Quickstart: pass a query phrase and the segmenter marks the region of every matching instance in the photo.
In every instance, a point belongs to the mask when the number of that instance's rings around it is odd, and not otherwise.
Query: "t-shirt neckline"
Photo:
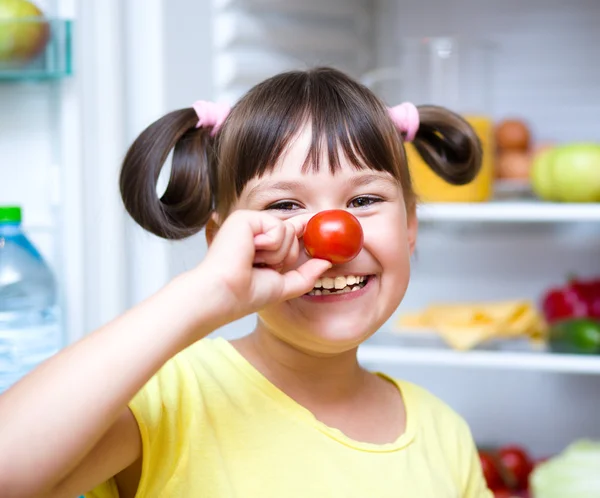
[[[306,408],[285,393],[271,382],[257,369],[227,340],[221,337],[217,337],[213,339],[221,351],[229,360],[232,365],[236,368],[266,395],[275,401],[287,412],[296,418],[300,419],[314,427],[327,436],[346,446],[360,451],[381,453],[397,451],[406,447],[413,441],[416,430],[418,405],[409,385],[380,372],[373,372],[393,384],[399,391],[403,399],[406,413],[406,425],[405,430],[395,441],[381,444],[358,441],[349,437],[338,429],[331,427],[320,421]]]

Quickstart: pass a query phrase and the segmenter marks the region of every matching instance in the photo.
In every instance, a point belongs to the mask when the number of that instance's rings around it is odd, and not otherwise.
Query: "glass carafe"
[[[489,200],[493,193],[494,159],[492,108],[493,61],[494,47],[491,42],[455,37],[425,37],[421,38],[401,38],[398,45],[397,61],[394,65],[373,70],[364,75],[362,80],[390,106],[405,101],[410,101],[417,105],[431,104],[444,106],[460,114],[471,123],[481,140],[484,151],[484,157],[481,172],[470,184],[463,186],[452,186],[437,177],[424,163],[411,144],[406,147],[416,192],[423,202],[480,202]]]

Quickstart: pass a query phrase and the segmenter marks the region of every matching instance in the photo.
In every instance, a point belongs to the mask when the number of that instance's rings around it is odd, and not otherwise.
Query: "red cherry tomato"
[[[509,489],[505,488],[501,488],[493,491],[494,497],[495,498],[513,498],[514,496],[512,492]]]
[[[498,454],[498,461],[503,468],[508,478],[509,482],[513,483],[514,489],[527,489],[529,476],[533,468],[533,464],[525,450],[519,446],[513,445],[508,445],[499,449]]]
[[[343,210],[327,210],[316,214],[307,223],[304,235],[304,245],[307,252],[311,257],[327,260],[335,264],[347,263],[356,257],[362,248],[364,236],[361,225],[357,218],[347,211]]]
[[[488,487],[491,491],[502,489],[504,488],[504,482],[496,464],[494,457],[490,454],[484,451],[480,450],[479,453],[483,474]]]

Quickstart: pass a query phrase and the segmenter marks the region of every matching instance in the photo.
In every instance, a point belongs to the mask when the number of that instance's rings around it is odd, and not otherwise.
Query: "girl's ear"
[[[210,216],[209,220],[207,222],[205,229],[206,238],[208,246],[210,246],[220,227],[219,218],[217,214],[213,212]]]

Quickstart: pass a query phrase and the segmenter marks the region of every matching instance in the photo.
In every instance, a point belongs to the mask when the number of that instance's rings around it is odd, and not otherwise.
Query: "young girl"
[[[0,397],[0,496],[70,498],[82,493],[94,498],[172,497],[249,498],[341,497],[489,498],[472,437],[465,421],[440,400],[416,385],[363,369],[357,362],[357,348],[392,315],[405,294],[417,232],[415,204],[403,143],[410,140],[432,169],[451,184],[470,182],[478,170],[482,153],[475,133],[461,117],[440,107],[403,105],[388,109],[367,89],[335,69],[321,68],[277,75],[254,87],[232,109],[205,102],[168,114],[147,128],[128,150],[122,169],[120,188],[127,211],[144,228],[164,238],[180,239],[205,228],[210,249],[200,266],[176,278],[154,296],[49,360]],[[332,209],[348,210],[361,222],[365,244],[356,258],[340,265],[307,256],[302,239],[306,222],[317,212]],[[246,336],[233,342],[205,337],[223,325],[257,311],[257,326]],[[167,191],[158,199],[155,186],[161,169],[173,148],[172,170]]]

